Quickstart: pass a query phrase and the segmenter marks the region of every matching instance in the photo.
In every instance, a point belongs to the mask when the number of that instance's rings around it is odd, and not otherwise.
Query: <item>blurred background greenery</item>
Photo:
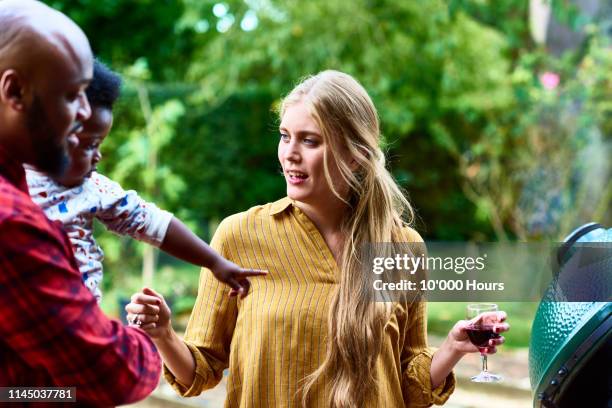
[[[575,226],[593,220],[610,225],[610,136],[612,132],[612,70],[610,5],[605,1],[452,0],[448,1],[334,0],[283,1],[265,0],[46,0],[50,5],[66,12],[84,28],[98,57],[125,76],[123,95],[116,109],[114,130],[103,146],[102,172],[176,214],[207,241],[222,217],[283,197],[285,188],[276,157],[278,119],[272,111],[279,100],[303,76],[331,68],[353,74],[369,91],[379,111],[390,168],[418,210],[417,228],[428,241],[559,240]],[[141,288],[144,256],[144,280],[173,298],[175,312],[188,313],[197,291],[198,269],[165,257],[130,239],[113,236],[100,229],[97,234],[105,251],[104,310],[118,314],[117,299]],[[431,331],[445,333],[455,320],[463,316],[464,305],[431,304]],[[508,306],[528,323],[535,307]],[[526,322],[523,338],[516,345],[525,345],[529,327]]]

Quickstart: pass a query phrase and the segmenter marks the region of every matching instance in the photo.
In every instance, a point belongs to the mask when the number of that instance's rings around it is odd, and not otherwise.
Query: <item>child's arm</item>
[[[263,270],[243,269],[219,255],[175,217],[151,203],[145,202],[134,190],[126,191],[117,183],[98,173],[93,173],[91,182],[98,192],[100,199],[100,208],[96,210],[96,216],[110,230],[121,235],[128,235],[136,239],[159,247],[166,252],[178,258],[196,265],[210,269],[218,280],[228,285],[232,288],[230,295],[240,295],[244,297],[248,293],[249,285],[248,277],[266,274]]]
[[[163,241],[170,222],[173,217],[171,213],[160,209],[153,203],[147,202],[132,190],[126,191],[116,182],[99,173],[94,172],[88,184],[88,194],[95,195],[98,199],[98,204],[89,211],[95,213],[95,217],[105,225],[107,229],[119,235],[126,235],[143,242],[159,247]]]
[[[227,284],[233,289],[231,294],[239,294],[244,297],[248,293],[249,285],[248,277],[267,274],[265,271],[250,269],[242,269],[237,265],[221,256],[216,252],[205,242],[196,235],[176,217],[172,217],[165,236],[160,247],[163,251],[173,256],[190,263],[210,269],[214,275],[218,280]]]

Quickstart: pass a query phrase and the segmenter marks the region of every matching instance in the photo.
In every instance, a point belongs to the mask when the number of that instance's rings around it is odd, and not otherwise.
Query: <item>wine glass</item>
[[[482,362],[482,369],[481,373],[475,376],[471,377],[471,381],[476,382],[498,382],[502,381],[502,376],[495,374],[489,372],[487,368],[487,348],[491,339],[499,338],[501,336],[493,330],[495,321],[490,317],[486,316],[480,316],[484,313],[498,311],[498,305],[491,303],[478,303],[467,305],[467,317],[470,323],[466,330],[471,343],[478,347],[481,354]]]

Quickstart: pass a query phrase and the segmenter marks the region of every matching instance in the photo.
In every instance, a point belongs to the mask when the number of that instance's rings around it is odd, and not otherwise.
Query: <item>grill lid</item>
[[[559,290],[559,281],[572,282],[576,277],[567,278],[562,275],[569,269],[574,274],[581,269],[563,268],[576,256],[575,243],[586,242],[612,242],[612,229],[607,230],[596,224],[588,224],[575,231],[566,238],[566,244],[561,247],[557,254],[560,265],[536,313],[532,328],[529,355],[529,365],[531,385],[534,392],[534,407],[553,407],[558,408],[574,406],[579,401],[581,406],[600,406],[586,401],[590,398],[594,401],[604,401],[602,407],[607,407],[611,397],[609,388],[606,384],[611,375],[609,366],[600,364],[609,362],[612,355],[612,302],[567,302],[568,287]],[[612,291],[610,280],[612,273],[612,262],[609,258],[596,262],[597,272],[592,268],[587,272],[589,277],[597,276],[596,284],[590,286],[598,291],[597,296],[604,296],[604,299],[611,299]],[[569,391],[582,382],[588,374],[584,371],[592,371],[589,375],[590,389],[581,391],[577,400],[570,402]],[[602,380],[601,386],[597,383],[597,379]],[[577,277],[584,281],[585,275]]]

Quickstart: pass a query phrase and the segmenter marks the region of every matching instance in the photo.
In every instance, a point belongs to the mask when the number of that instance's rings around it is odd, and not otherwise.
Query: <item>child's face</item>
[[[92,107],[92,115],[83,125],[83,131],[78,135],[79,141],[79,145],[70,150],[70,163],[66,171],[62,176],[55,178],[55,181],[64,186],[69,187],[74,187],[83,183],[86,178],[90,177],[92,172],[96,170],[96,165],[101,160],[100,146],[103,140],[109,132],[112,126],[113,118],[112,111],[106,108],[98,107]]]

